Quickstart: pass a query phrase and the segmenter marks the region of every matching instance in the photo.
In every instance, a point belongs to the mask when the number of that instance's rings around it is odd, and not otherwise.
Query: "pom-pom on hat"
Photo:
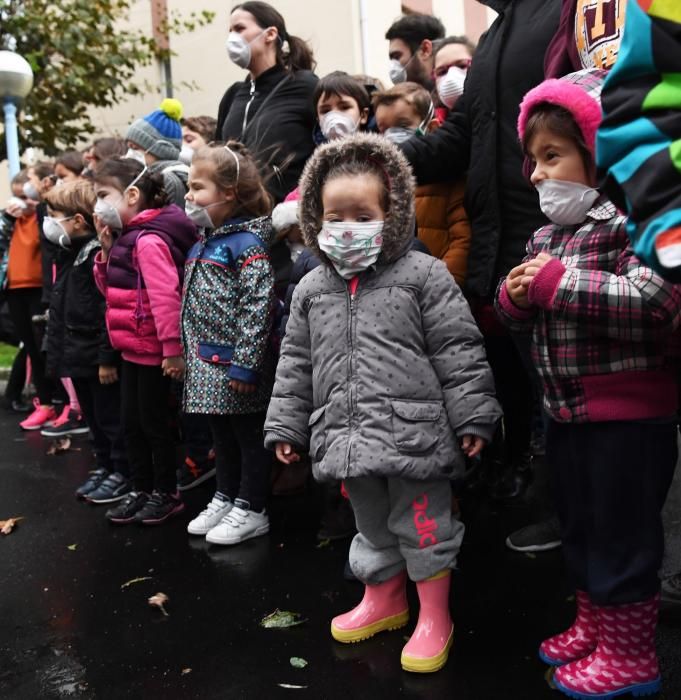
[[[585,69],[567,75],[559,79],[548,79],[528,92],[521,103],[518,121],[518,132],[521,142],[523,142],[528,121],[537,108],[543,104],[552,104],[562,107],[570,113],[582,133],[585,143],[593,156],[595,152],[595,143],[596,133],[602,118],[600,95],[607,72],[599,69]]]
[[[298,212],[299,191],[297,188],[289,193],[283,202],[274,207],[272,214],[272,225],[276,232],[280,232],[294,225],[299,225]]]
[[[126,133],[126,139],[136,144],[160,160],[178,160],[182,142],[182,130],[180,122],[183,111],[182,105],[177,99],[165,98],[159,108],[151,113],[133,122]]]

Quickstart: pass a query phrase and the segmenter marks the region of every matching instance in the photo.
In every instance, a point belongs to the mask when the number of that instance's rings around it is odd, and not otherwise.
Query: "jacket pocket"
[[[229,345],[223,345],[212,343],[206,343],[198,342],[198,357],[205,362],[213,364],[231,365],[234,352],[234,347]]]
[[[326,444],[326,427],[324,418],[326,405],[314,410],[310,416],[308,423],[310,430],[310,441],[309,454],[312,461],[317,462],[321,460],[325,452]]]
[[[408,454],[421,454],[432,450],[438,442],[440,435],[440,418],[443,408],[441,402],[419,402],[403,400],[395,400],[391,401],[392,409],[392,429],[396,446],[400,452]]]

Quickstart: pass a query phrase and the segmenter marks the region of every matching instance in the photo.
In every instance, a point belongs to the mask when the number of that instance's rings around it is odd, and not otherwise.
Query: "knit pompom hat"
[[[595,153],[595,143],[596,133],[602,118],[600,98],[602,88],[607,72],[600,69],[585,69],[567,75],[559,79],[548,79],[528,92],[521,103],[518,121],[518,132],[521,142],[524,142],[525,133],[529,119],[539,106],[547,103],[563,107],[571,114],[583,135],[584,141],[593,156]]]
[[[182,142],[182,130],[180,122],[183,111],[182,104],[177,100],[168,98],[163,100],[159,108],[151,113],[133,122],[128,129],[125,139],[134,143],[160,160],[178,160]]]
[[[276,232],[280,232],[294,225],[299,225],[298,213],[299,193],[298,187],[288,194],[283,202],[274,207],[272,214],[272,225]]]

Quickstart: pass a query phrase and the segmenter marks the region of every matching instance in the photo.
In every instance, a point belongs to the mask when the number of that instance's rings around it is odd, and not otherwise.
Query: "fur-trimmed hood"
[[[415,218],[414,201],[415,182],[408,162],[400,150],[385,138],[374,134],[358,134],[319,146],[307,163],[300,180],[300,200],[299,215],[301,228],[305,243],[324,263],[331,264],[319,247],[317,238],[322,226],[323,211],[322,202],[322,188],[330,170],[341,163],[352,161],[371,161],[384,171],[385,179],[389,186],[389,208],[386,214],[383,232],[383,243],[379,264],[389,263],[400,257],[409,247],[414,235]]]

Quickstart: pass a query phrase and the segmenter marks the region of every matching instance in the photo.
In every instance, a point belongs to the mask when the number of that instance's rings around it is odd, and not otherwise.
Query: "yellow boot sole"
[[[356,643],[370,638],[379,632],[398,629],[406,626],[409,620],[409,611],[406,610],[396,615],[387,617],[366,626],[350,630],[345,630],[338,628],[332,623],[331,626],[331,635],[337,641],[343,643]]]
[[[443,668],[447,661],[450,649],[453,643],[453,633],[454,629],[452,625],[452,630],[445,646],[441,652],[435,656],[427,658],[413,657],[402,653],[401,658],[401,665],[403,670],[416,673],[430,673],[435,672]]]

